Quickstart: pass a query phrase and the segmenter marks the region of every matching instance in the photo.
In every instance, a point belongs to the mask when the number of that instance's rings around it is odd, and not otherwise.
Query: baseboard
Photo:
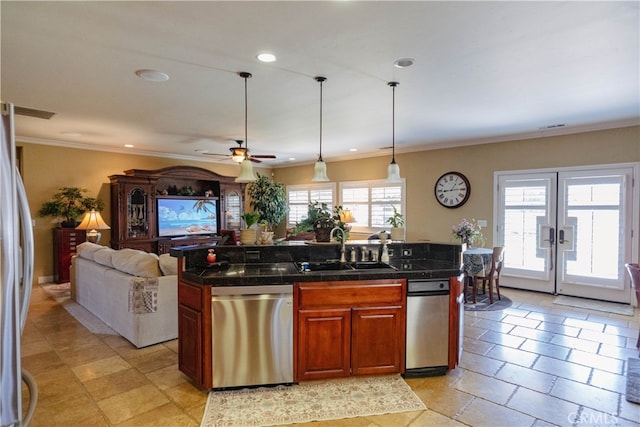
[[[54,276],[52,275],[50,276],[42,276],[38,277],[37,282],[39,284],[53,283],[54,279]]]

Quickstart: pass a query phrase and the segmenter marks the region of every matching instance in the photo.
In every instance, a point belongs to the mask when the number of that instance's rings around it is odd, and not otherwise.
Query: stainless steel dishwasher
[[[407,287],[406,346],[405,377],[411,377],[441,375],[445,374],[448,368],[449,330],[449,297],[450,289],[448,279],[439,279],[437,280],[409,280]]]
[[[213,388],[221,388],[279,384],[289,384],[293,382],[293,311],[292,284],[282,285],[234,286],[213,287],[212,292],[212,365]]]

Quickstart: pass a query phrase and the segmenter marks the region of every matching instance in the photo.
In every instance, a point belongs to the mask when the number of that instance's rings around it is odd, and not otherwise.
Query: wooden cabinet
[[[111,247],[115,249],[130,248],[143,250],[148,252],[165,253],[173,246],[192,244],[183,242],[174,245],[168,238],[159,239],[157,227],[156,196],[178,196],[182,194],[192,194],[196,196],[210,197],[220,201],[217,208],[218,229],[239,229],[244,203],[244,184],[235,183],[234,178],[223,176],[202,168],[187,166],[178,166],[155,170],[144,170],[134,169],[125,171],[124,175],[109,175],[111,186]],[[215,240],[201,241],[194,240],[194,244],[209,243]]]
[[[351,363],[352,375],[370,375],[401,372],[404,368],[405,317],[402,308],[398,306],[371,309],[353,308],[352,313],[352,326]]]
[[[71,258],[76,252],[76,247],[86,240],[86,230],[77,230],[73,228],[55,228],[53,238],[54,246],[54,279],[56,283],[65,283],[70,281],[70,274],[69,269],[71,265]]]
[[[389,280],[323,282],[298,283],[294,288],[294,304],[296,308],[294,322],[295,381],[362,375],[400,373],[404,371],[405,339],[406,324],[405,319],[406,283],[405,279]]]
[[[462,282],[465,278],[464,275],[459,277],[450,277],[450,284],[449,311],[449,354],[448,369],[455,369],[461,358],[463,348],[464,326],[464,287]]]
[[[179,336],[178,347],[178,369],[193,380],[194,384],[204,389],[212,388],[211,341],[211,286],[205,286],[193,285],[182,281],[179,276],[178,287],[178,332]]]
[[[109,177],[111,182],[111,218],[112,222],[111,229],[112,240],[111,245],[114,249],[130,248],[144,250],[148,252],[155,252],[155,180],[144,177],[121,175],[114,175]]]
[[[350,357],[351,333],[351,308],[332,310],[300,310],[297,322],[298,327],[297,342],[295,346],[298,350],[297,364],[298,368],[298,379],[318,379],[332,377],[342,377],[349,376],[351,364]]]

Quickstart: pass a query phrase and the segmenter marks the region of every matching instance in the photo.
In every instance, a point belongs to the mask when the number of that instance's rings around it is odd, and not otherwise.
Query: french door
[[[501,278],[501,285],[524,289],[626,303],[631,302],[631,288],[623,265],[638,257],[632,250],[632,225],[637,223],[637,202],[633,203],[634,198],[633,179],[638,165],[618,165],[607,167],[516,173],[496,172],[497,190],[495,217],[497,245],[505,245],[505,262]]]

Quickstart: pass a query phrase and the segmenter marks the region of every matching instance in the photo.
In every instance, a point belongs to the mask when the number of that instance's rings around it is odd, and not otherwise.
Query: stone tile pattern
[[[627,357],[639,357],[635,345],[640,319],[639,309],[633,317],[554,305],[553,296],[504,288],[502,292],[515,302],[511,308],[501,311],[465,313],[465,341],[461,366],[444,376],[410,379],[406,381],[429,409],[421,411],[295,425],[320,427],[329,426],[579,426],[612,425],[640,427],[640,406],[624,399]],[[39,400],[31,426],[58,426],[81,425],[104,426],[199,426],[206,402],[208,392],[196,389],[177,369],[177,340],[138,349],[121,337],[91,334],[38,286],[34,291],[22,343],[22,364],[35,377],[39,388]],[[24,407],[28,401],[28,389],[23,385]]]

